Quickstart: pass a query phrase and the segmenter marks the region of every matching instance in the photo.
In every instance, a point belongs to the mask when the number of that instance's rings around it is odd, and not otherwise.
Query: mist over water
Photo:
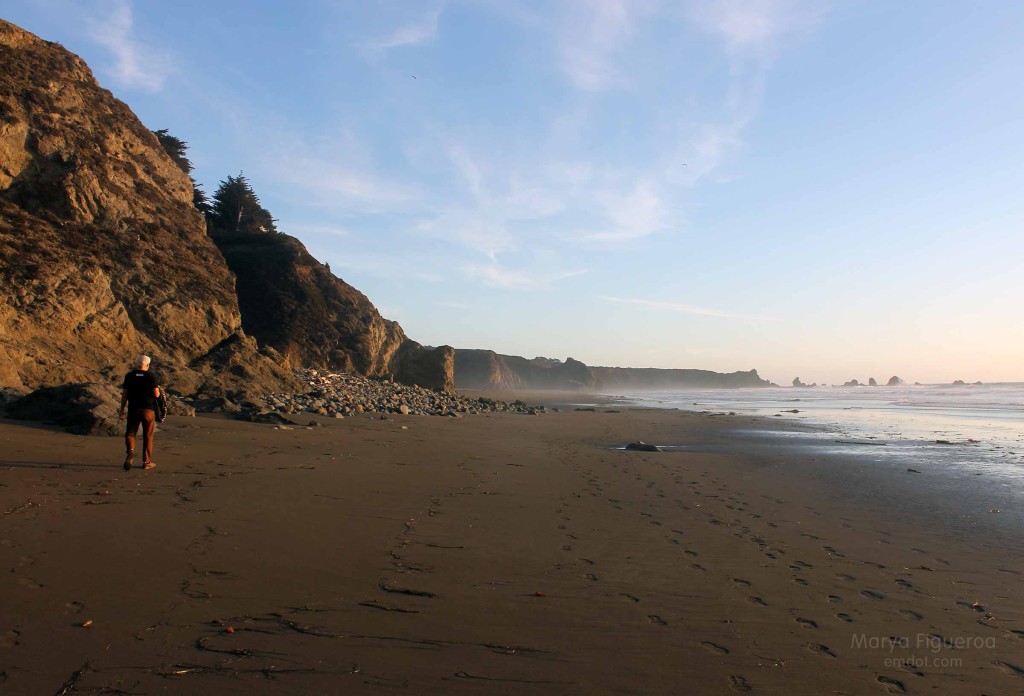
[[[779,437],[802,440],[820,450],[842,454],[855,454],[883,464],[904,465],[956,476],[988,475],[1024,494],[1024,383],[998,383],[981,385],[904,385],[893,387],[817,387],[720,390],[687,390],[613,395],[629,405],[764,417],[788,424],[775,432]]]

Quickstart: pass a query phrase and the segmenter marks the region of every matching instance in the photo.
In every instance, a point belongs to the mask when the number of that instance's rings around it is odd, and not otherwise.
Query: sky
[[[591,365],[750,370],[780,384],[902,378],[911,382],[1024,381],[1024,2],[797,0],[323,0],[267,1],[5,0],[0,16],[83,56],[102,85],[128,104],[150,129],[165,129],[188,142],[197,180],[211,193],[226,176],[243,172],[278,224],[421,343],[581,360]]]

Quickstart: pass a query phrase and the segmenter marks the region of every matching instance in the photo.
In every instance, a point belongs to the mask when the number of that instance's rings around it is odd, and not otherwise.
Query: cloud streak
[[[581,90],[595,92],[624,84],[628,81],[617,65],[617,60],[628,45],[636,18],[650,10],[651,3],[646,0],[567,0],[563,3],[567,10],[560,38],[561,68],[573,84]]]
[[[543,288],[560,281],[587,273],[588,269],[582,269],[548,274],[540,273],[524,269],[516,270],[506,270],[493,263],[489,265],[470,265],[466,267],[466,271],[469,276],[478,278],[491,287],[526,290]]]
[[[361,43],[359,47],[368,55],[372,57],[378,57],[394,49],[424,45],[428,45],[434,42],[438,35],[439,18],[444,8],[442,6],[426,14],[417,21],[402,26],[387,35]]]
[[[131,4],[125,0],[118,0],[109,14],[102,18],[91,18],[87,20],[88,34],[93,41],[109,50],[115,60],[111,70],[113,79],[119,86],[153,92],[160,91],[171,69],[170,61],[166,55],[155,52],[133,37],[133,12]]]

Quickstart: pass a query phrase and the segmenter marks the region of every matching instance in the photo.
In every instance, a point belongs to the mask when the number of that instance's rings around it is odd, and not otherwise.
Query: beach
[[[835,457],[767,435],[782,420],[600,405],[581,412],[551,395],[533,394],[531,400],[560,410],[541,415],[293,417],[318,427],[283,427],[208,416],[168,418],[157,435],[154,471],[122,471],[120,438],[74,436],[29,423],[0,422],[0,692],[5,694],[386,693],[441,694],[880,694],[891,693],[1006,694],[1024,691],[1024,616],[1019,595],[1024,559],[1020,533],[987,509],[969,509],[926,481],[927,475],[858,461],[856,453]],[[615,449],[636,439],[673,448],[652,454]]]

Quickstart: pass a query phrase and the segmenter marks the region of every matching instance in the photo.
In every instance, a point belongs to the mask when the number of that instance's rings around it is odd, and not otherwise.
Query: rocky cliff
[[[280,234],[220,239],[233,268],[207,234],[205,221],[194,206],[191,180],[125,105],[99,86],[84,61],[60,47],[0,20],[0,280],[0,384],[21,388],[72,382],[115,382],[134,353],[150,353],[167,388],[190,394],[240,393],[296,387],[291,367],[338,367],[372,375],[389,375],[425,386],[452,389],[453,350],[449,348],[428,349],[407,338],[398,324],[384,320],[365,296],[341,281],[310,256],[298,241]]]
[[[455,384],[460,389],[492,390],[586,390],[594,387],[594,378],[587,366],[581,362],[568,357],[565,362],[541,357],[530,359],[517,356],[502,355],[490,350],[458,349],[455,353]]]
[[[694,388],[727,388],[772,386],[770,382],[760,378],[755,370],[725,374],[702,370],[683,369],[630,368],[591,367],[570,358],[563,362],[546,358],[528,359],[516,356],[501,355],[489,350],[457,349],[455,353],[455,383],[458,388],[497,391],[513,390],[618,391],[663,390]]]
[[[262,345],[271,347],[281,354],[284,364],[294,367],[309,366],[351,371],[370,376],[389,376],[403,382],[438,389],[451,390],[455,387],[452,376],[454,352],[450,347],[427,348],[408,338],[398,323],[384,319],[365,295],[332,274],[329,268],[312,257],[301,242],[285,234],[218,232],[211,235],[235,276],[243,329]]]
[[[232,275],[205,233],[205,223],[192,204],[192,184],[128,107],[99,86],[83,60],[58,46],[0,20],[0,271],[0,383],[28,387],[90,380],[117,379],[132,354],[144,351],[153,354],[169,387],[189,391],[239,380],[195,368],[213,349],[233,343],[235,364],[244,371],[252,367],[280,382],[290,376],[245,345]]]
[[[771,382],[760,378],[756,370],[721,373],[711,371],[694,369],[625,368],[613,367],[590,367],[600,389],[608,392],[621,391],[666,390],[695,388],[700,389],[713,389],[773,386]]]

